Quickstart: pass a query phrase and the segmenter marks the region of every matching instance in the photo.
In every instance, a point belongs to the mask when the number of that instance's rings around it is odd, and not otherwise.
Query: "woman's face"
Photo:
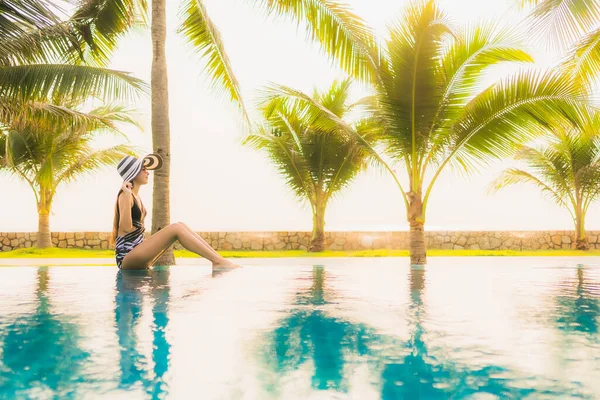
[[[144,185],[148,183],[149,176],[149,172],[147,171],[145,167],[143,167],[138,174],[133,180],[134,184],[137,185]]]

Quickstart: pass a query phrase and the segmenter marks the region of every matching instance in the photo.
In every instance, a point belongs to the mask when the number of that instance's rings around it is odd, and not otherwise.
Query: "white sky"
[[[241,146],[241,131],[235,107],[210,91],[201,72],[202,66],[175,32],[177,25],[177,2],[169,0],[169,36],[167,44],[169,65],[172,170],[171,221],[184,221],[197,231],[233,230],[238,231],[311,230],[311,217],[308,208],[298,203],[264,155]],[[206,0],[207,10],[220,29],[235,72],[242,87],[248,108],[252,108],[257,91],[271,81],[310,92],[314,86],[327,87],[333,79],[344,77],[319,51],[318,46],[306,43],[303,32],[290,23],[265,18],[243,0]],[[486,195],[487,186],[509,162],[503,162],[467,179],[448,170],[438,182],[428,207],[427,230],[512,230],[573,229],[569,214],[541,196],[535,188],[522,186],[510,188],[493,195]],[[391,178],[375,171],[369,171],[358,178],[355,183],[329,206],[326,221],[327,230],[406,230],[405,212],[401,197]],[[50,228],[55,231],[110,231],[115,197],[121,182],[116,170],[109,169],[60,188],[55,199]],[[0,175],[0,231],[36,231],[37,213],[33,194],[26,183]],[[493,18],[518,23],[520,16],[511,7],[513,0],[439,0],[441,5],[458,24]],[[115,55],[112,68],[127,71],[149,81],[150,75],[151,47],[149,31],[141,31],[128,37]],[[406,0],[346,0],[378,32],[384,35],[386,25],[399,17]],[[144,134],[128,128],[131,142],[150,152],[151,144],[149,100],[143,100],[136,106],[145,130]],[[595,206],[588,216],[588,229],[600,229],[600,214]],[[541,65],[547,65],[551,57],[545,49],[532,49]],[[141,190],[146,205],[151,210],[151,183]],[[501,75],[514,69],[507,67],[494,73]]]

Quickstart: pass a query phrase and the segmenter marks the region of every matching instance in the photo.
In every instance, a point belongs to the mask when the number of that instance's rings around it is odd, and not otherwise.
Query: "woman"
[[[210,260],[215,268],[234,268],[239,267],[219,255],[209,244],[186,225],[180,222],[169,225],[144,241],[144,222],[147,213],[139,195],[140,186],[148,184],[149,170],[161,169],[163,159],[157,154],[149,154],[142,160],[132,156],[126,156],[119,163],[117,169],[124,181],[121,189],[118,194],[113,225],[113,239],[115,243],[116,261],[119,268],[126,269],[147,269],[168,248],[176,241],[180,242],[184,248]]]

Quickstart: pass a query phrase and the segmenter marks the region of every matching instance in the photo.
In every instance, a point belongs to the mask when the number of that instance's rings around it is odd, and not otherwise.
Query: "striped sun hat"
[[[161,168],[163,163],[162,158],[157,154],[153,153],[148,155],[141,159],[131,156],[125,156],[119,163],[117,167],[119,173],[124,181],[132,181],[136,177],[144,166],[147,170],[156,170]]]

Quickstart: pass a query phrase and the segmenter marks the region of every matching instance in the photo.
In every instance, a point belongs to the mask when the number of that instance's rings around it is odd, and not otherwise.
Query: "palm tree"
[[[143,82],[122,72],[105,69],[99,66],[81,65],[85,60],[93,60],[86,56],[88,46],[82,33],[84,23],[71,19],[64,19],[64,15],[50,3],[38,0],[4,0],[1,5],[2,11],[0,15],[0,126],[9,126],[13,121],[33,112],[43,118],[56,119],[71,119],[79,114],[64,105],[70,103],[79,103],[92,97],[106,101],[131,99],[145,88]]]
[[[589,249],[585,228],[585,219],[589,206],[600,196],[600,136],[594,131],[593,125],[588,132],[577,129],[558,130],[548,137],[547,142],[537,147],[524,146],[517,154],[516,159],[526,162],[528,169],[511,168],[504,171],[493,184],[491,190],[497,190],[515,184],[526,183],[535,185],[544,193],[548,195],[559,205],[568,210],[574,222],[576,235],[576,249],[585,250]]]
[[[362,20],[351,12],[347,6],[342,3],[326,0],[253,0],[256,6],[272,16],[287,17],[299,24],[304,22],[312,40],[321,44],[326,53],[337,60],[342,68],[363,81],[372,78],[366,43],[369,32]],[[152,105],[152,134],[154,151],[160,154],[164,160],[163,167],[155,174],[153,194],[152,234],[170,224],[170,191],[169,187],[170,167],[170,141],[167,67],[165,53],[166,27],[166,0],[152,0],[151,31],[153,54],[151,77]],[[209,16],[202,0],[183,0],[181,11],[182,21],[178,30],[206,62],[204,67],[214,86],[238,105],[243,116],[248,120],[242,100],[240,88],[227,55],[218,29]],[[103,44],[105,49],[113,49],[119,37],[145,16],[147,5],[144,0],[85,0],[74,16],[78,21],[86,21],[85,27],[91,42]],[[172,265],[176,262],[170,249],[157,260],[157,264]]]
[[[373,148],[372,157],[392,174],[402,193],[410,227],[410,251],[412,264],[421,265],[426,263],[426,249],[424,229],[427,205],[434,186],[441,173],[450,165],[469,172],[500,158],[512,155],[515,145],[534,137],[539,130],[539,126],[577,121],[581,107],[589,107],[583,97],[584,89],[566,73],[561,70],[547,72],[521,71],[484,89],[481,81],[488,68],[503,62],[529,62],[532,58],[519,47],[511,32],[490,24],[461,29],[453,29],[447,17],[438,7],[434,0],[412,4],[407,10],[405,17],[390,28],[388,40],[374,54],[380,54],[378,62],[372,65],[375,75],[375,94],[363,101],[370,106],[375,123],[381,127],[381,138],[387,149],[387,155],[405,168],[407,186],[403,186],[383,158]],[[293,99],[302,104],[307,104],[354,135],[353,129],[329,111],[300,92],[286,89],[279,96]]]
[[[278,97],[282,86],[274,86],[266,91],[267,96],[260,107],[265,123],[246,139],[246,143],[266,153],[276,166],[298,198],[310,204],[313,218],[313,231],[309,251],[323,251],[325,247],[325,214],[328,203],[332,197],[349,185],[359,172],[365,168],[370,155],[369,148],[364,146],[356,137],[360,135],[367,143],[372,144],[376,134],[375,128],[362,120],[353,125],[356,135],[339,134],[339,127],[328,119],[316,114],[312,108]],[[312,99],[340,119],[344,119],[353,108],[347,101],[351,84],[350,79],[334,83],[327,91],[320,93],[315,90]]]
[[[119,148],[115,148],[113,153],[92,153],[88,146],[89,138],[78,140],[75,133],[86,133],[103,125],[110,126],[122,116],[120,110],[109,107],[101,108],[89,114],[71,106],[91,100],[100,100],[106,102],[131,99],[145,88],[143,82],[122,72],[105,69],[97,65],[82,65],[86,60],[91,61],[86,49],[92,47],[86,42],[85,27],[86,22],[63,18],[61,11],[50,3],[37,0],[4,0],[1,5],[0,22],[0,169],[5,169],[19,176],[30,184],[36,196],[39,216],[39,247],[50,247],[49,216],[53,195],[59,183],[70,179],[80,172],[92,168],[118,154]],[[51,158],[42,158],[54,152],[52,146],[60,143],[66,150],[64,164],[57,169]],[[71,156],[93,156],[88,162],[78,168]],[[28,149],[35,149],[37,159],[27,158],[30,154]],[[100,54],[99,49],[94,47],[95,53]],[[46,139],[42,134],[50,134]]]
[[[61,183],[72,181],[84,174],[90,173],[105,165],[113,165],[125,155],[133,153],[128,145],[117,145],[109,148],[95,149],[92,144],[99,131],[119,132],[115,123],[124,122],[133,123],[126,111],[120,107],[101,107],[86,113],[78,113],[77,118],[70,121],[62,119],[56,121],[41,118],[37,115],[26,115],[18,120],[14,119],[8,130],[0,130],[0,170],[16,176],[26,182],[34,192],[38,211],[38,229],[37,248],[52,247],[50,231],[50,215],[54,196]],[[71,105],[70,109],[77,108]]]

